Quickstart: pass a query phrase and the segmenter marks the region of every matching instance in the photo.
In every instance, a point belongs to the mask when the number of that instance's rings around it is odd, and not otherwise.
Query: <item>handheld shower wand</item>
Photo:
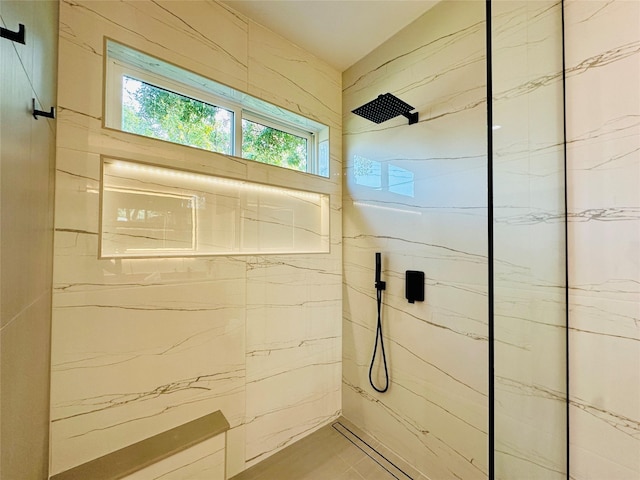
[[[373,389],[380,393],[383,393],[387,391],[389,387],[389,376],[386,357],[383,340],[382,331],[381,313],[382,303],[382,291],[386,289],[386,282],[381,281],[381,253],[376,251],[375,258],[375,282],[377,305],[377,315],[376,338],[371,362],[369,372],[369,380]],[[380,347],[385,376],[385,384],[384,388],[379,388],[374,384],[373,377],[373,369],[378,346],[380,342]]]
[[[381,274],[381,253],[376,251],[375,258],[375,287],[377,291],[381,291],[386,289],[386,282],[380,280]]]

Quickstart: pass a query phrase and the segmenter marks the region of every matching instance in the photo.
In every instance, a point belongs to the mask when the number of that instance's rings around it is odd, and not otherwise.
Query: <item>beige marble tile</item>
[[[202,410],[221,408],[233,426],[227,442],[228,474],[238,473],[265,437],[270,450],[286,437],[300,438],[337,415],[340,405],[341,179],[339,175],[327,180],[183,146],[102,128],[102,57],[104,36],[243,91],[250,85],[260,85],[258,95],[287,109],[291,106],[281,83],[267,81],[269,68],[293,83],[321,74],[316,86],[302,86],[295,99],[297,111],[315,112],[331,126],[331,162],[335,172],[341,171],[340,111],[340,75],[312,57],[260,27],[258,37],[253,37],[247,19],[218,2],[63,2],[61,3],[61,105],[58,121],[58,182],[54,280],[53,401],[54,418],[52,458],[54,472],[121,446],[125,442],[186,421]],[[161,166],[330,194],[331,253],[320,255],[196,258],[98,259],[99,170],[101,154]],[[299,372],[310,374],[315,384],[306,379],[287,397],[279,379],[290,377],[297,382]],[[265,43],[259,70],[249,68],[250,42]],[[269,287],[273,278],[256,276],[267,265],[275,266],[273,280],[282,286],[262,289],[261,280]],[[276,324],[281,314],[295,320],[295,324]],[[267,362],[256,352],[274,350]],[[263,404],[250,395],[270,395]],[[280,62],[287,56],[304,62]],[[279,434],[283,420],[289,431]]]
[[[484,478],[486,474],[487,330],[486,307],[486,155],[484,87],[484,12],[471,2],[441,3],[344,73],[343,92],[345,167],[344,217],[343,414],[424,474],[432,478]],[[388,286],[383,295],[383,328],[392,381],[388,393],[378,394],[369,386],[368,373],[375,337],[376,308],[374,282],[374,254],[377,250],[383,253],[382,275]],[[388,91],[415,107],[422,121],[410,127],[402,116],[377,126],[350,113],[352,109]],[[408,304],[405,298],[405,270],[424,270],[426,302]],[[378,474],[361,470],[362,476]]]
[[[124,435],[129,443],[149,436],[210,411],[221,409],[233,426],[241,423],[244,415],[244,332],[241,304],[244,293],[216,290],[216,282],[186,282],[181,284],[132,287],[71,285],[55,296],[52,406],[54,472],[60,471],[120,447]],[[229,283],[222,280],[217,286],[223,290]],[[108,335],[103,326],[109,324]],[[93,381],[97,374],[101,382]],[[174,320],[179,311],[180,320]]]
[[[277,260],[257,257],[249,260],[247,302],[247,459],[253,463],[308,433],[338,414],[340,408],[341,360],[340,324],[339,320],[341,287],[338,262],[328,259],[282,257]]]
[[[341,128],[341,98],[334,93],[341,85],[340,74],[331,67],[303,50],[292,46],[287,40],[274,34],[264,27],[250,20],[248,38],[248,59],[249,93],[292,111],[316,120],[333,128]]]
[[[566,383],[565,374],[566,352],[564,184],[564,155],[563,151],[561,5],[557,2],[497,2],[493,9],[493,122],[494,174],[495,330],[496,478],[563,478],[566,474]]]
[[[246,90],[246,47],[247,25],[241,17],[215,2],[192,2],[181,4],[174,2],[125,2],[115,9],[110,1],[97,1],[74,3],[61,1],[60,18],[65,28],[61,29],[62,34],[86,50],[102,56],[103,36],[115,38],[122,42],[139,48],[147,53],[242,90]]]
[[[640,10],[636,2],[571,2],[566,3],[567,99],[571,107],[567,113],[567,127],[569,183],[570,299],[571,442],[570,446],[572,477],[579,479],[603,477],[616,478],[636,478],[640,473],[638,430],[640,423],[640,351],[636,341],[638,337],[640,262],[640,225],[637,210],[639,200],[637,186],[640,176],[638,148],[640,103],[638,95]]]

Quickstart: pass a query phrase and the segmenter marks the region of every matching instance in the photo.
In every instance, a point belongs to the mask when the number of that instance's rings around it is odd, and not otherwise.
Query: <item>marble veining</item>
[[[395,72],[398,66],[394,64],[401,60],[406,61],[408,66],[440,53],[447,53],[449,48],[469,37],[476,38],[477,34],[483,32],[485,24],[483,20],[472,24],[463,26],[459,31],[447,31],[440,36],[425,43],[420,43],[412,48],[392,57],[385,59],[369,70],[360,73],[354,79],[350,79],[348,84],[343,85],[343,92],[348,94],[352,90],[362,89],[366,87],[370,77],[378,74],[385,75],[391,70]],[[419,81],[402,87],[404,90],[430,83],[442,76],[459,68],[469,67],[474,62],[482,61],[482,58],[472,58],[456,59],[455,66],[441,73],[434,73],[423,78]]]
[[[226,446],[168,459],[159,470],[147,470],[140,478],[224,478],[225,456],[230,477],[340,415],[341,207],[341,177],[319,178],[267,165],[103,128],[103,53],[105,37],[275,104],[279,108],[293,108],[329,125],[331,172],[341,171],[340,74],[297,47],[216,1],[60,1],[60,80],[57,149],[52,365],[52,474],[61,471],[214,410],[221,409],[231,425]],[[269,184],[319,194],[326,199],[326,253],[316,254],[154,258],[99,258],[101,163],[103,157],[129,160],[249,183]],[[263,228],[272,232],[283,226],[282,218],[271,215],[263,219]],[[302,222],[297,235],[317,235],[320,229]],[[255,211],[246,214],[248,229],[260,223]],[[163,180],[154,189],[170,188]]]
[[[567,82],[567,134],[569,189],[570,293],[570,419],[571,479],[606,478],[631,479],[640,477],[640,342],[640,212],[637,186],[640,179],[640,104],[637,87],[640,76],[640,5],[636,2],[616,2],[606,1],[584,2],[570,1],[565,3]]]

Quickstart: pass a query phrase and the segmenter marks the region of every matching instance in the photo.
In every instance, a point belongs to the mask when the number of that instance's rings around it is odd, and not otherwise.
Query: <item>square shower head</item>
[[[375,99],[353,110],[351,112],[378,124],[400,115],[406,116],[409,120],[409,124],[415,123],[419,120],[417,112],[412,114],[409,112],[415,108],[389,93],[380,95]]]

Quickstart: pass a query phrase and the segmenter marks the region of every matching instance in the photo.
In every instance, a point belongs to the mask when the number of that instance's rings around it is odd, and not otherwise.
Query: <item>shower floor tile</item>
[[[233,477],[232,480],[400,480],[426,480],[426,478],[397,458],[386,458],[376,451],[377,443],[345,419],[341,418],[291,445],[249,469]]]

